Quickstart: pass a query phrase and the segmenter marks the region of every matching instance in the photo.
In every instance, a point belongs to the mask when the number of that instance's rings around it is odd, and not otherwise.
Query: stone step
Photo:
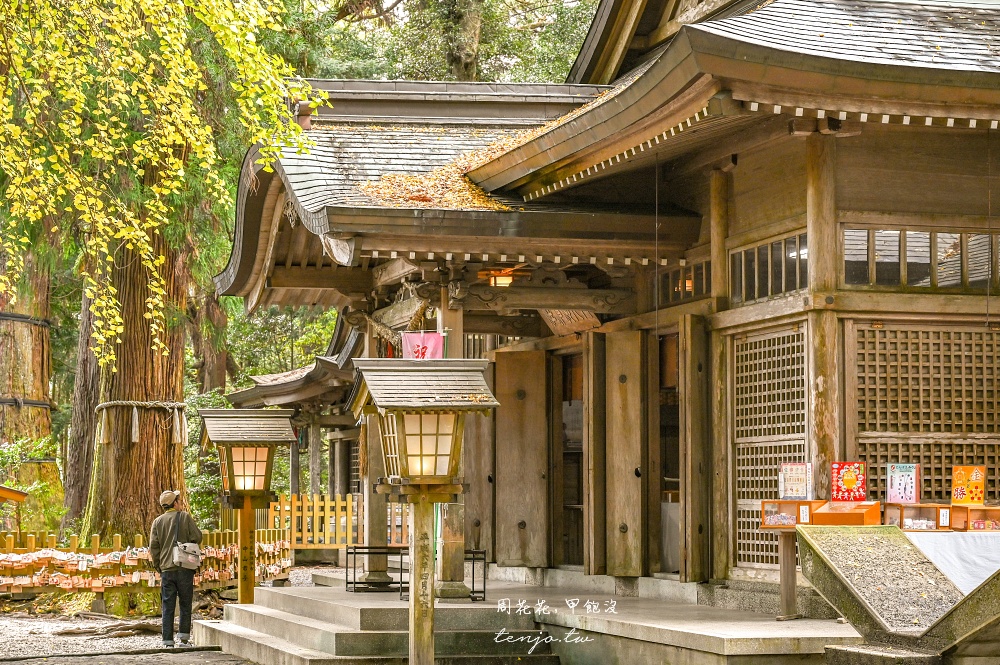
[[[360,607],[324,597],[325,589],[319,587],[305,588],[301,587],[285,588],[260,587],[255,590],[255,604],[261,606],[358,630],[377,631],[406,631],[408,627],[408,609],[401,601],[398,606]],[[435,628],[446,631],[465,630],[532,630],[536,628],[533,615],[520,615],[497,612],[495,604],[485,603],[475,606],[438,603],[435,609]]]
[[[198,646],[219,646],[224,652],[255,662],[270,665],[337,665],[345,661],[329,654],[301,647],[289,641],[223,621],[199,621],[193,622],[193,639]],[[384,665],[397,665],[398,659],[387,659]]]
[[[866,645],[839,645],[826,647],[826,661],[828,665],[940,665],[942,658],[936,654],[910,650],[906,648],[888,645],[864,644]]]
[[[406,656],[408,649],[408,633],[404,631],[363,631],[255,605],[226,605],[225,620],[238,626],[285,639],[303,647],[337,656]],[[544,640],[548,633],[539,630],[507,631],[502,641],[497,641],[497,631],[492,630],[435,631],[435,652],[440,655],[499,654],[528,655],[529,650],[536,654],[548,654],[552,650]]]
[[[281,638],[223,621],[195,621],[194,626],[194,638],[197,644],[204,646],[219,646],[224,652],[241,657],[256,663],[271,665],[407,665],[408,658],[404,656],[337,656],[303,647]],[[559,658],[555,654],[535,654],[529,655],[500,654],[482,655],[435,655],[435,665],[559,665]]]

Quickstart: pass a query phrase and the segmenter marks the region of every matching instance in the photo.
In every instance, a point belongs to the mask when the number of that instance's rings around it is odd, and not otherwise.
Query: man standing
[[[176,543],[201,543],[202,534],[191,515],[178,509],[179,491],[167,490],[160,495],[159,504],[166,512],[155,519],[152,525],[149,542],[152,565],[161,575],[162,638],[164,647],[174,647],[173,630],[175,604],[178,598],[180,606],[180,623],[177,638],[182,645],[188,644],[190,639],[194,577],[195,571],[174,563],[173,550]]]

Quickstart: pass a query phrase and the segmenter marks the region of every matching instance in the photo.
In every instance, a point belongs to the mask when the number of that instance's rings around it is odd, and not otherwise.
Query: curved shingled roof
[[[869,0],[777,0],[745,15],[685,26],[628,86],[591,103],[586,110],[547,125],[546,131],[469,171],[469,177],[490,193],[515,191],[530,198],[567,186],[567,176],[577,183],[580,170],[591,171],[594,163],[603,166],[611,149],[625,136],[637,147],[652,148],[651,142],[671,123],[698,121],[695,111],[718,91],[730,91],[735,102],[746,103],[742,113],[758,112],[756,101],[773,105],[775,114],[781,113],[782,104],[818,109],[823,113],[844,111],[871,114],[950,117],[998,120],[1000,111],[1000,4],[977,2],[940,3]],[[664,135],[652,152],[667,153],[679,139]],[[689,93],[701,82],[704,89],[693,101]],[[650,125],[645,135],[633,130],[643,121]],[[727,123],[743,122],[735,112]],[[796,105],[777,100],[785,98],[797,100]]]
[[[693,25],[687,28],[774,49],[854,62],[969,71],[1000,72],[1000,4],[979,2],[887,2],[880,0],[779,0],[746,15]]]

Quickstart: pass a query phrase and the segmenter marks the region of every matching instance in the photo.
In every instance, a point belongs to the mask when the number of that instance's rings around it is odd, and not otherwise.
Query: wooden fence
[[[281,495],[278,501],[271,504],[266,524],[270,527],[288,528],[293,549],[342,549],[351,545],[365,544],[364,511],[358,495],[334,496],[317,495]],[[387,539],[390,544],[408,545],[408,506],[404,504],[389,504],[387,520]]]
[[[58,547],[55,534],[0,532],[0,593],[38,593],[60,589],[65,591],[136,592],[159,586],[159,574],[152,568],[149,551],[142,535],[135,535],[130,546],[123,546],[121,535],[116,535],[102,545],[97,535],[82,543],[77,536],[71,536],[67,547]],[[237,580],[237,533],[233,531],[205,532],[202,544],[203,561],[195,576],[196,587],[204,589],[236,586]],[[280,529],[256,530],[256,576],[258,581],[286,578],[292,562],[288,532]]]
[[[300,494],[291,496],[280,495],[278,501],[271,503],[270,508],[256,510],[256,528],[279,528],[288,530],[292,549],[343,549],[349,546],[365,544],[364,513],[360,495],[349,494],[345,496],[307,495]],[[393,545],[408,545],[408,504],[389,504],[387,519],[387,543]],[[235,511],[223,511],[222,522],[224,528],[236,528]]]

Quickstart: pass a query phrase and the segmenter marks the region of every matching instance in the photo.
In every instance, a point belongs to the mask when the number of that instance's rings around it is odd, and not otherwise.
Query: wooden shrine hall
[[[233,255],[216,282],[219,293],[244,297],[248,309],[272,305],[335,307],[364,357],[395,355],[400,330],[439,329],[449,334],[449,356],[489,358],[489,381],[501,406],[466,433],[464,506],[449,510],[445,539],[487,549],[495,574],[520,579],[609,576],[620,595],[638,595],[648,580],[769,584],[776,580],[776,538],[758,529],[760,500],[775,497],[781,462],[812,461],[818,498],[828,498],[832,460],[868,462],[870,499],[884,498],[883,470],[888,461],[921,463],[925,499],[947,499],[951,464],[985,464],[992,479],[1000,475],[1000,271],[998,267],[1000,172],[1000,7],[983,3],[826,0],[624,2],[605,0],[566,84],[439,83],[388,81],[316,81],[332,104],[300,119],[316,145],[309,154],[285,153],[270,174],[259,169],[253,148],[243,163]],[[337,392],[353,379],[345,365],[319,358],[305,376]],[[268,394],[306,378],[289,375],[234,396],[234,404],[270,405]],[[724,595],[703,584],[702,602],[723,602]],[[369,460],[378,460],[378,437],[368,439]],[[987,500],[1000,500],[1000,485],[990,483]],[[444,580],[461,584],[460,567]],[[365,485],[379,473],[373,462]]]
[[[357,481],[351,474],[357,463],[356,445],[360,431],[355,420],[345,408],[345,401],[354,383],[353,356],[359,349],[360,336],[356,328],[349,327],[341,316],[337,321],[325,355],[315,357],[312,364],[281,373],[251,377],[254,386],[226,395],[235,408],[258,408],[276,406],[295,409],[292,422],[300,432],[298,446],[291,446],[289,461],[289,493],[333,496],[359,492]],[[307,487],[300,487],[301,466],[300,453],[303,448],[307,453]],[[326,441],[327,485],[322,484],[324,438]]]

